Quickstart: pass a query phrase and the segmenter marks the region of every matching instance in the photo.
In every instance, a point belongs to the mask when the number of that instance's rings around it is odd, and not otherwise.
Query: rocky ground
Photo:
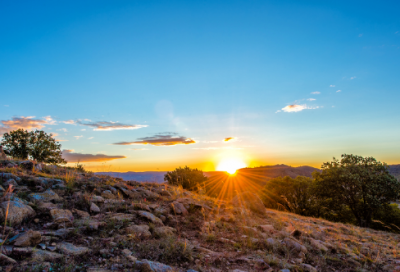
[[[266,209],[259,198],[251,192],[242,193],[231,201],[218,200],[199,195],[171,186],[122,180],[106,176],[99,177],[73,169],[45,166],[35,168],[31,162],[0,161],[0,186],[1,250],[0,257],[1,271],[86,271],[95,272],[118,271],[191,271],[282,271],[400,271],[400,235],[362,228]]]

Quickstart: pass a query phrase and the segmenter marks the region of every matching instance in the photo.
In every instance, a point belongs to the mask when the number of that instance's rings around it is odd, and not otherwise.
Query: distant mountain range
[[[245,168],[237,170],[237,175],[244,177],[261,185],[266,183],[268,181],[279,176],[289,176],[293,178],[300,176],[312,177],[312,172],[322,170],[309,166],[304,166],[294,167],[286,165],[274,165],[272,166],[265,166],[253,168]],[[118,177],[124,180],[134,180],[140,182],[149,182],[164,183],[164,175],[168,172],[164,171],[147,171],[145,172],[97,172],[96,175],[108,175],[114,177]],[[228,176],[227,172],[219,171],[203,172],[208,178],[213,179]],[[400,164],[398,165],[390,165],[390,173],[400,179]]]

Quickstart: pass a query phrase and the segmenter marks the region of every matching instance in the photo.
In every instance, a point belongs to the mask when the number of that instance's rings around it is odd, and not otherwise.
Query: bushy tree
[[[389,169],[387,165],[377,161],[372,157],[366,157],[344,154],[340,161],[334,158],[332,162],[327,162],[322,165],[322,173],[314,172],[315,184],[315,193],[318,197],[329,200],[332,209],[345,205],[351,210],[355,217],[359,226],[365,227],[369,227],[372,221],[373,214],[387,204],[398,199],[400,192],[400,183],[396,178],[389,174]]]
[[[195,191],[199,190],[199,188],[203,188],[207,179],[208,178],[204,176],[203,171],[197,169],[192,169],[187,166],[183,168],[179,167],[174,170],[175,171],[167,172],[164,177],[164,180],[168,182],[168,184],[179,186],[181,186],[185,189]]]
[[[268,181],[262,191],[261,197],[264,203],[268,207],[278,209],[282,208],[285,210],[293,212],[301,215],[305,215],[309,216],[314,215],[319,215],[317,210],[319,206],[317,205],[318,199],[313,194],[313,189],[314,183],[312,178],[301,176],[293,178],[286,176],[284,177],[278,177]]]
[[[10,156],[24,160],[30,157],[36,161],[41,162],[53,164],[62,163],[67,163],[62,157],[61,150],[61,145],[53,137],[52,139],[52,134],[48,134],[43,131],[38,130],[29,132],[27,130],[19,129],[10,132],[3,135],[3,139],[1,143],[4,147],[5,152],[7,152]]]

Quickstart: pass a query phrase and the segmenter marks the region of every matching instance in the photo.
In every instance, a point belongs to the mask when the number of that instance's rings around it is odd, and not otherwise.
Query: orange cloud
[[[282,107],[282,111],[287,112],[297,112],[301,111],[305,109],[316,109],[320,108],[319,106],[311,107],[310,107],[306,105],[300,105],[292,104],[294,105],[289,105],[283,108]]]
[[[108,131],[113,130],[132,129],[137,129],[145,127],[147,127],[147,125],[132,125],[115,122],[109,121],[111,122],[106,121],[102,121],[89,123],[85,123],[79,120],[75,123],[77,123],[81,125],[92,127],[95,128],[92,130],[97,131]]]
[[[223,140],[224,142],[233,141],[237,138],[234,137],[228,137]]]
[[[181,144],[192,144],[196,143],[193,139],[184,137],[183,136],[163,135],[158,134],[152,137],[149,137],[139,138],[138,141],[128,142],[122,142],[114,143],[114,145],[125,145],[144,144],[144,145],[148,144],[156,146],[171,146]]]
[[[73,150],[63,150],[62,152],[62,156],[68,163],[75,162],[101,162],[108,161],[116,159],[122,159],[127,157],[125,156],[111,156],[103,154],[95,154],[97,155],[89,154],[74,153]]]
[[[23,129],[28,130],[39,129],[43,128],[46,124],[50,124],[50,125],[54,124],[54,120],[52,120],[50,116],[45,117],[45,120],[38,119],[34,119],[34,116],[30,116],[26,117],[22,116],[20,117],[14,117],[10,120],[4,120],[0,121],[1,125],[2,124],[0,127],[0,135],[4,134],[4,133],[18,129]]]

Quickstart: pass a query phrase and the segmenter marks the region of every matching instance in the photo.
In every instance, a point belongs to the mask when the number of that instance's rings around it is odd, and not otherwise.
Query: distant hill
[[[272,166],[265,166],[253,168],[244,168],[238,170],[237,175],[244,179],[248,179],[261,185],[265,184],[270,179],[280,176],[289,176],[294,178],[300,175],[303,176],[311,177],[311,173],[315,171],[320,171],[319,169],[308,166],[293,167],[285,165],[276,165]],[[109,176],[122,178],[124,180],[133,180],[141,182],[150,181],[148,182],[164,183],[164,175],[168,172],[164,171],[158,171],[136,172],[97,172],[96,175],[109,175]],[[215,180],[224,179],[229,176],[226,172],[220,171],[210,171],[204,173],[208,178]]]
[[[390,168],[389,169],[390,174],[394,176],[398,179],[400,179],[400,164],[396,165],[389,165]]]

